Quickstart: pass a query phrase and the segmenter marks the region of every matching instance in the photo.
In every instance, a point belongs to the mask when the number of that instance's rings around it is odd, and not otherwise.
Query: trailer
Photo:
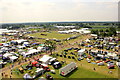
[[[59,72],[60,75],[65,76],[76,69],[77,69],[77,67],[76,63],[72,62],[71,63],[60,69]]]
[[[45,72],[46,71],[42,68],[37,68],[36,72],[35,70],[36,74],[33,76],[33,80],[34,79],[44,74]]]

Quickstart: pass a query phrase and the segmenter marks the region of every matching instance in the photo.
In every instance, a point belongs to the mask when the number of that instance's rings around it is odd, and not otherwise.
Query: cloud
[[[1,4],[0,2],[0,5],[3,5],[0,8],[1,13],[2,11],[2,16],[0,15],[2,18],[3,22],[37,22],[35,21],[39,22],[44,21],[42,22],[51,21],[81,21],[88,20],[86,21],[98,20],[102,21],[106,20],[111,21],[117,20],[117,3],[115,2],[88,2],[88,0],[84,0],[87,2],[82,2],[82,0],[62,0],[58,1],[54,0],[18,0],[20,1],[14,0],[3,0]]]

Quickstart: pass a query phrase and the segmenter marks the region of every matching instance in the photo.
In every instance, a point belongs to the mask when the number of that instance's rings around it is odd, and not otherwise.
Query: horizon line
[[[67,23],[72,22],[84,22],[82,23],[87,22],[101,22],[99,23],[104,22],[120,22],[120,21],[49,21],[43,22],[39,22],[35,21],[37,22],[15,22],[11,23],[13,22],[4,23],[0,23],[1,24],[20,24],[33,23],[60,23],[69,22]]]

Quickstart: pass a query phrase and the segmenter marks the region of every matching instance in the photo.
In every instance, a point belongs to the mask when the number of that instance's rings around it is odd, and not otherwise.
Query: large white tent
[[[0,29],[0,35],[4,32],[8,31],[8,29]]]
[[[82,49],[78,51],[78,55],[80,56],[84,54],[85,50],[86,49]]]
[[[53,58],[47,55],[44,55],[43,57],[38,60],[41,61],[43,63],[48,64],[50,60],[51,59]]]
[[[3,57],[7,57],[6,58],[10,56],[12,56],[12,54],[8,53],[7,53],[3,55]]]
[[[19,58],[15,56],[11,56],[9,57],[12,62],[15,62],[13,61]]]
[[[65,34],[70,33],[77,32],[83,34],[87,34],[92,32],[88,30],[89,29],[83,28],[79,30],[77,30],[75,29],[63,31],[57,31],[60,33],[67,33]]]
[[[61,28],[75,28],[77,26],[56,26],[54,27]]]

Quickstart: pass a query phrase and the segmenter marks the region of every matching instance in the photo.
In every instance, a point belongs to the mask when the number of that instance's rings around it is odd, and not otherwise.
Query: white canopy
[[[38,52],[40,51],[35,49],[31,49],[27,52],[32,54]]]
[[[104,56],[105,55],[97,54],[97,56],[103,58]]]
[[[14,56],[10,56],[12,57],[9,57],[11,61],[13,61],[17,59],[19,57]]]
[[[36,49],[39,50],[41,51],[44,47],[40,47],[40,46]]]
[[[22,44],[31,44],[29,42],[25,42]]]
[[[13,55],[9,53],[5,53],[7,54],[2,55],[7,58],[8,57]]]
[[[49,55],[44,55],[43,57],[38,60],[44,63],[48,63],[48,61],[53,57],[47,56]]]
[[[95,34],[90,34],[92,35],[90,36],[97,37],[97,35]]]
[[[27,72],[23,77],[24,79],[28,78],[26,79],[31,78],[32,78]]]
[[[21,42],[26,42],[28,40],[20,39],[18,40],[11,40],[14,42],[23,43]]]
[[[84,40],[87,42],[90,42],[90,40],[88,39]]]
[[[50,62],[54,61],[55,59],[56,61],[56,58],[52,58],[51,60],[50,58]]]
[[[83,55],[85,50],[86,49],[82,49],[78,51],[78,55]]]
[[[19,49],[25,48],[25,46],[19,46],[21,45],[17,46]]]
[[[107,56],[117,57],[116,56],[118,55],[114,53],[108,53]]]
[[[34,72],[38,72],[37,73],[44,70],[42,69],[44,68],[36,68],[38,69]]]

